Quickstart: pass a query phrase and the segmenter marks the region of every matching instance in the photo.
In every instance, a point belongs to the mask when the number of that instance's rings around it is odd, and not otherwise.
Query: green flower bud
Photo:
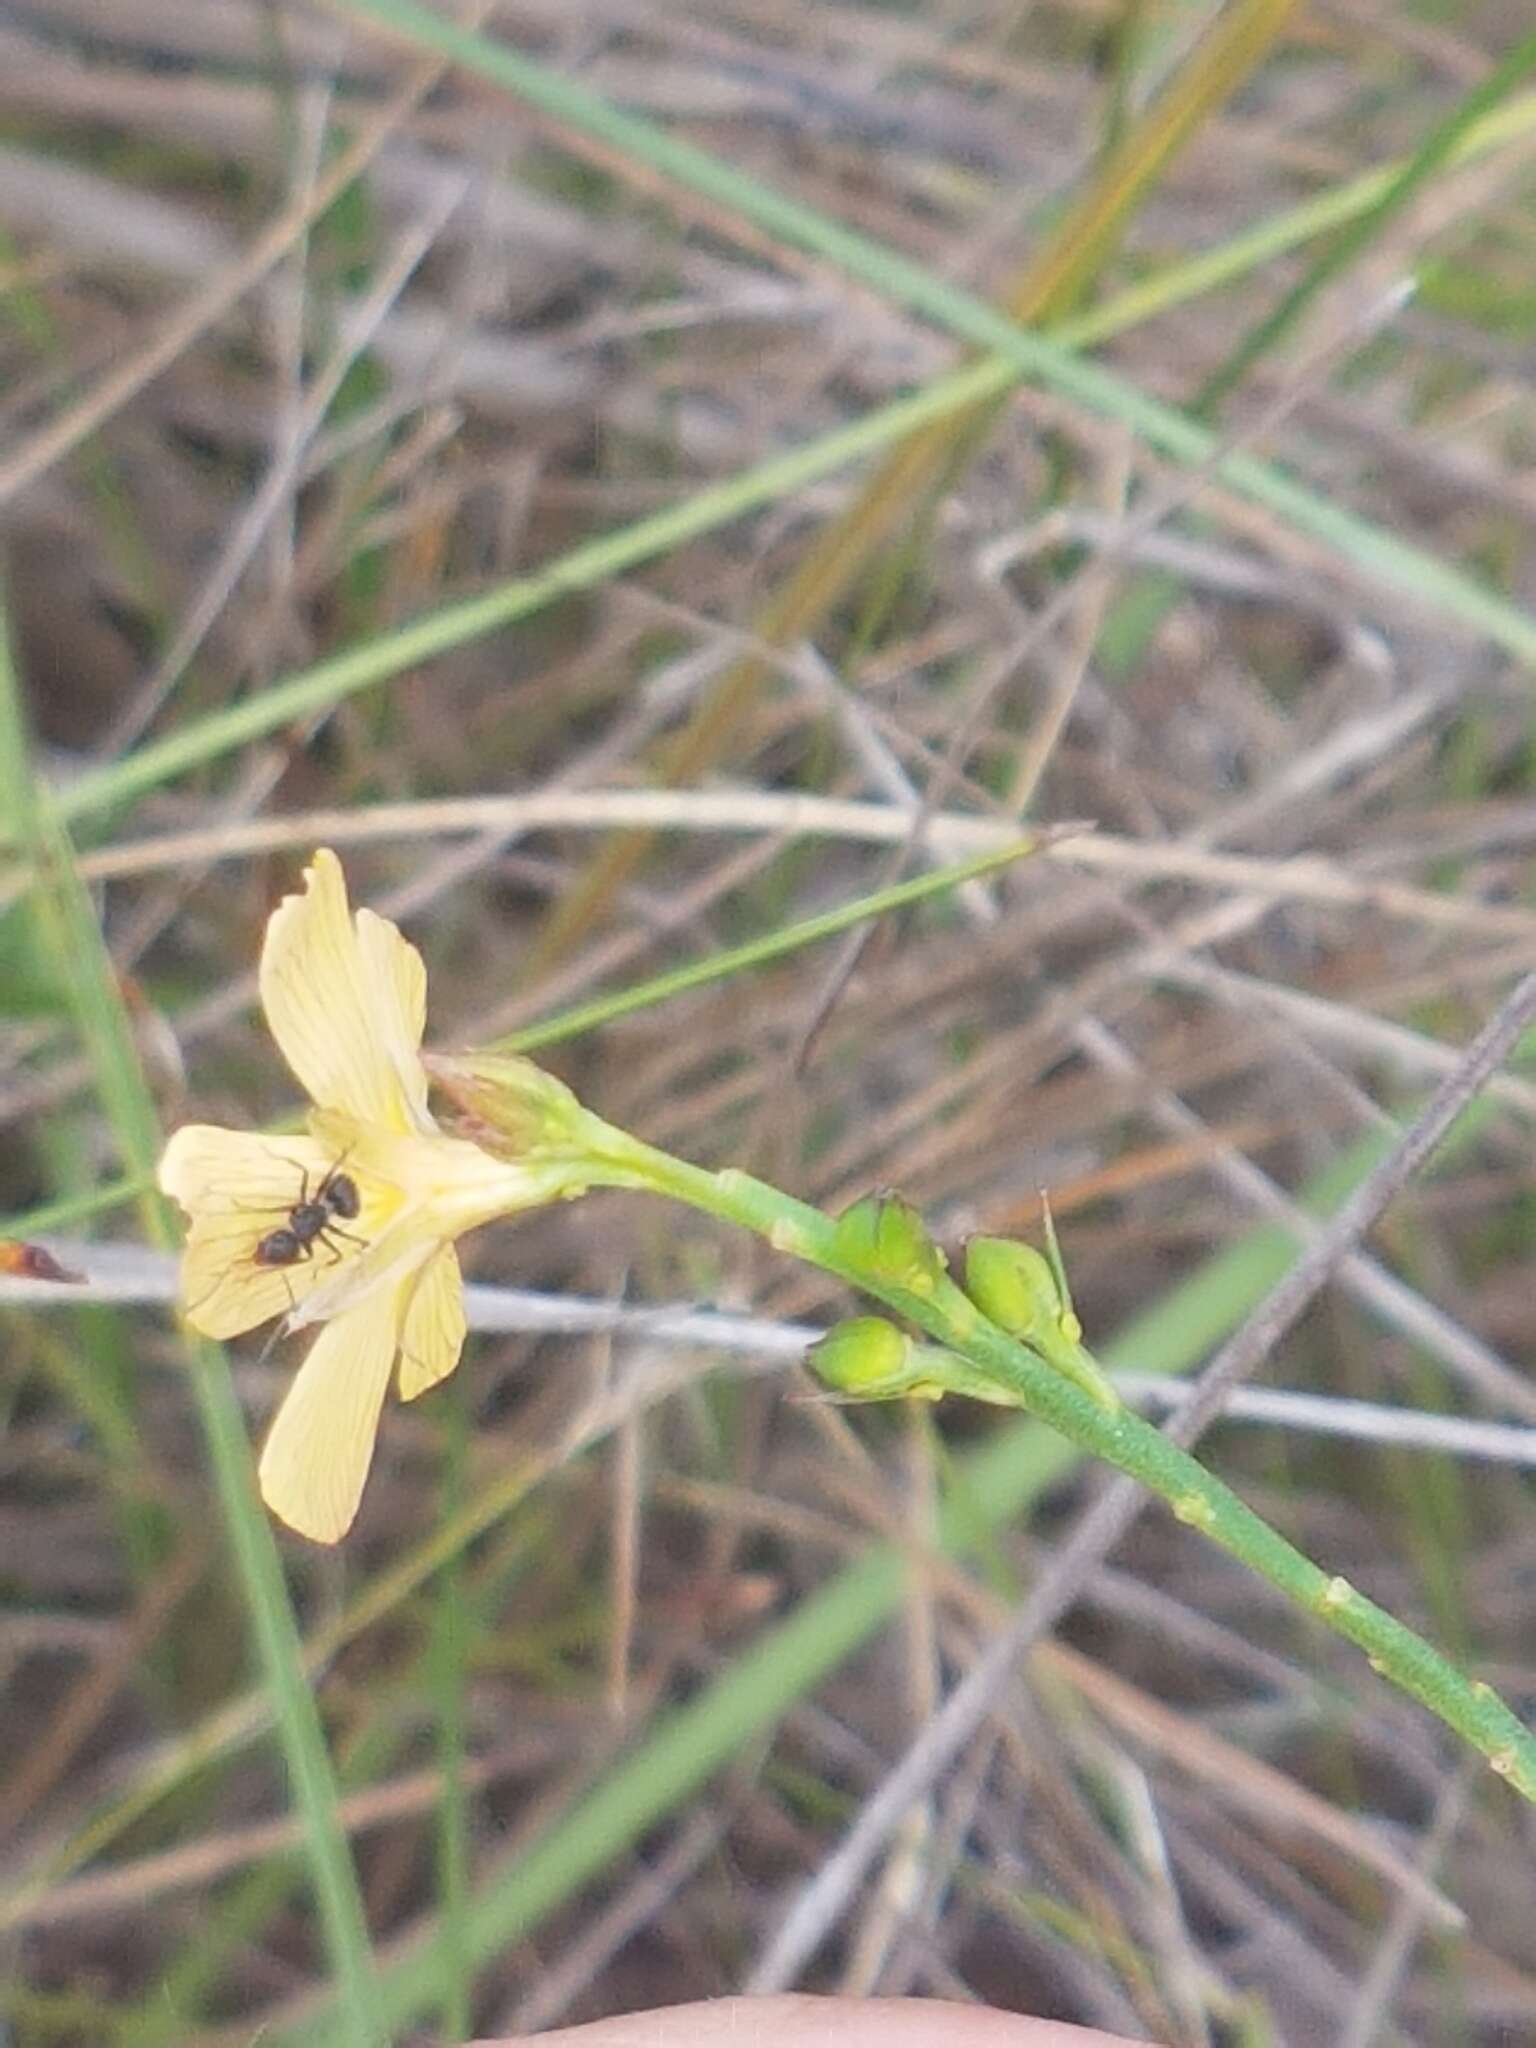
[[[473,1136],[492,1152],[519,1158],[541,1151],[589,1151],[603,1125],[582,1107],[572,1090],[526,1057],[477,1052],[463,1055],[427,1055],[426,1063],[433,1079],[476,1127]]]
[[[1055,1332],[1059,1327],[1063,1307],[1054,1272],[1045,1256],[1029,1244],[989,1237],[972,1238],[966,1248],[966,1292],[978,1308],[1002,1330],[1027,1342],[1039,1332]]]
[[[999,1328],[1020,1341],[1109,1412],[1122,1405],[1113,1385],[1081,1342],[1082,1325],[1071,1303],[1053,1229],[1046,1211],[1052,1257],[1047,1257],[1028,1244],[994,1238],[971,1239],[966,1251],[966,1291],[973,1303]]]
[[[890,1322],[877,1316],[848,1319],[838,1324],[807,1351],[806,1362],[827,1387],[838,1394],[855,1399],[876,1399],[906,1390],[903,1381],[908,1372],[913,1346],[911,1339]]]
[[[807,1352],[807,1363],[837,1399],[848,1402],[914,1398],[937,1402],[947,1394],[959,1394],[996,1405],[1018,1406],[1018,1397],[985,1369],[943,1346],[915,1341],[881,1317],[852,1318],[837,1325]]]
[[[931,1296],[945,1272],[945,1257],[933,1242],[917,1210],[898,1196],[869,1196],[852,1206],[836,1222],[837,1247],[850,1263],[871,1278],[922,1297]]]

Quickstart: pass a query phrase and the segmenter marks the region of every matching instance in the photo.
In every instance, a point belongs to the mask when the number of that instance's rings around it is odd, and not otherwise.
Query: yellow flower
[[[263,1499],[286,1524],[319,1542],[336,1542],[352,1523],[370,1462],[383,1398],[397,1360],[399,1397],[411,1401],[455,1369],[465,1334],[461,1273],[452,1240],[478,1224],[585,1187],[579,1151],[537,1146],[510,1162],[440,1130],[427,1108],[427,1077],[419,1051],[425,1019],[425,972],[419,955],[393,924],[364,909],[350,916],[343,873],[334,852],[320,850],[305,875],[305,892],[285,898],[269,921],[260,965],[260,994],[271,1033],[312,1102],[308,1137],[271,1137],[199,1124],[175,1132],[160,1163],[160,1186],[183,1206],[190,1220],[180,1282],[184,1313],[194,1328],[214,1338],[233,1337],[281,1314],[289,1329],[324,1323],[271,1427],[258,1467]]]

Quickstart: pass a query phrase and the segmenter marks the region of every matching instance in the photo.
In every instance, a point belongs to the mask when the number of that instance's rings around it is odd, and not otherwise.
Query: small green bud
[[[1081,1344],[1082,1325],[1072,1306],[1054,1230],[1050,1229],[1050,1257],[1031,1246],[1010,1240],[983,1237],[971,1240],[966,1251],[966,1292],[973,1303],[1000,1329],[1026,1345],[1109,1412],[1120,1406],[1120,1398],[1096,1362]]]
[[[1063,1308],[1054,1273],[1044,1254],[1027,1244],[998,1238],[980,1237],[970,1240],[966,1248],[966,1293],[989,1320],[1009,1334],[1028,1341],[1040,1333],[1058,1331]]]
[[[806,1362],[827,1387],[839,1394],[856,1399],[877,1399],[892,1392],[906,1391],[901,1382],[908,1371],[913,1347],[912,1340],[886,1319],[870,1316],[845,1320],[838,1324],[807,1351]]]
[[[959,1394],[996,1405],[1019,1406],[1019,1396],[983,1367],[944,1346],[913,1340],[883,1318],[870,1316],[841,1322],[807,1352],[807,1363],[829,1388],[833,1397],[846,1402],[915,1398],[936,1402],[949,1394]]]
[[[479,1052],[462,1055],[429,1055],[425,1060],[432,1078],[476,1127],[471,1134],[490,1151],[519,1158],[545,1149],[564,1152],[588,1150],[600,1125],[565,1084],[523,1056]]]
[[[871,1278],[925,1298],[933,1293],[944,1274],[946,1262],[915,1208],[897,1196],[868,1196],[854,1205],[839,1218],[836,1225],[837,1248],[853,1267]]]

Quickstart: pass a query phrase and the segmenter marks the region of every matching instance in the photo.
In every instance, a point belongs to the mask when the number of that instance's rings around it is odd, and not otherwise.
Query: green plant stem
[[[601,996],[520,1029],[493,1043],[495,1049],[526,1053],[584,1034],[619,1017],[777,959],[789,952],[985,876],[1043,849],[1060,833],[1024,834],[1004,847],[974,859],[939,868],[725,950],[714,953],[662,975]]]
[[[1177,1516],[1274,1584],[1287,1598],[1364,1651],[1374,1670],[1415,1698],[1476,1749],[1522,1796],[1536,1804],[1536,1740],[1490,1686],[1470,1680],[1429,1644],[1337,1575],[1329,1575],[1273,1529],[1193,1457],[1126,1407],[1109,1411],[1036,1354],[992,1325],[950,1279],[940,1279],[928,1293],[911,1293],[851,1256],[833,1221],[822,1212],[734,1168],[711,1173],[615,1132],[613,1185],[650,1189],[764,1237],[774,1248],[827,1271],[881,1302],[1010,1391],[1016,1403],[1088,1453],[1119,1469],[1161,1497]]]

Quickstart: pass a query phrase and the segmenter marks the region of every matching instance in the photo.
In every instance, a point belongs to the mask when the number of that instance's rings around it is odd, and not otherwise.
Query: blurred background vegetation
[[[563,1034],[544,1057],[605,1116],[706,1164],[736,1163],[828,1206],[899,1187],[942,1236],[1035,1231],[1048,1187],[1090,1339],[1123,1369],[1167,1380],[1198,1368],[1536,956],[1533,781],[1536,37],[1518,0],[737,0],[704,9],[669,0],[14,0],[0,12],[0,802],[0,1234],[47,1244],[88,1289],[1,1282],[0,2011],[16,2044],[461,2040],[774,1982],[772,1930],[1003,1616],[1042,1575],[1099,1484],[1058,1442],[960,1402],[921,1416],[806,1401],[797,1330],[848,1309],[829,1284],[697,1220],[607,1195],[484,1234],[466,1368],[387,1425],[358,1526],[334,1554],[274,1534],[250,1495],[247,1453],[293,1363],[288,1350],[189,1351],[173,1326],[169,1222],[145,1190],[162,1131],[191,1116],[259,1124],[295,1106],[252,999],[263,920],[316,843],[342,849],[355,896],[401,919],[429,962],[432,1043],[482,1042],[790,927],[1041,821],[1098,826],[995,878]],[[1514,2042],[1536,2033],[1532,1822],[1442,1731],[1195,1534],[1149,1511],[833,1916],[801,1985],[983,1999],[1170,2043]],[[1520,1060],[1267,1369],[1293,1400],[1235,1406],[1204,1455],[1284,1531],[1532,1709],[1532,1066]]]

